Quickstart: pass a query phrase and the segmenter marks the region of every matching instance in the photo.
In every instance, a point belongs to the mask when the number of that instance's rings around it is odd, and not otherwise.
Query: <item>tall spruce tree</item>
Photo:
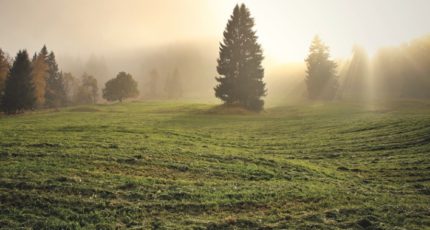
[[[307,67],[306,76],[306,82],[308,93],[310,99],[330,100],[335,97],[338,86],[336,71],[337,64],[334,61],[330,60],[329,49],[322,41],[319,36],[315,36],[309,49],[310,53],[306,60]]]
[[[264,57],[260,46],[257,42],[257,38],[256,33],[253,29],[255,20],[251,17],[249,9],[243,4],[235,6],[233,13],[227,24],[224,34],[224,38],[220,46],[217,71],[220,76],[216,78],[218,85],[214,88],[216,97],[221,99],[227,104],[237,104],[251,110],[259,111],[263,109],[264,102],[261,98],[266,95],[265,83],[263,82],[264,70],[261,64]]]
[[[3,109],[5,113],[10,114],[21,112],[27,109],[33,109],[35,104],[34,89],[31,73],[31,63],[27,51],[23,50],[24,51],[19,51],[9,72],[8,76],[6,80],[6,85],[3,100]]]
[[[45,105],[50,108],[60,107],[66,104],[67,100],[62,74],[59,70],[57,63],[56,62],[55,55],[52,51],[47,57],[48,73],[46,81],[45,101]]]

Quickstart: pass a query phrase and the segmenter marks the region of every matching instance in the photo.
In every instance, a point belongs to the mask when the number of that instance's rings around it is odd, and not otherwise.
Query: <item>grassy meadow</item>
[[[38,229],[271,229],[430,229],[430,102],[400,102],[372,109],[360,105],[338,103],[294,105],[270,108],[259,114],[216,109],[210,104],[166,102],[135,102],[106,105],[84,106],[32,112],[14,116],[0,116],[0,229]]]

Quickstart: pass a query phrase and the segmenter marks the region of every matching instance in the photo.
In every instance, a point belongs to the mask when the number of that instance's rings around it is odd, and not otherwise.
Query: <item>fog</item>
[[[80,0],[68,1],[46,0],[0,0],[0,48],[13,57],[18,50],[26,48],[30,54],[39,51],[44,44],[56,53],[60,68],[65,72],[71,72],[78,77],[85,72],[94,75],[99,81],[100,88],[109,79],[113,77],[120,71],[130,72],[139,83],[140,90],[144,91],[151,71],[156,69],[163,80],[177,68],[184,81],[184,98],[197,98],[211,100],[216,100],[213,96],[215,81],[218,50],[225,26],[237,1],[227,0],[214,1],[176,0],[128,0],[124,1],[104,0]],[[347,69],[354,45],[360,44],[369,56],[369,60],[377,56],[380,49],[387,46],[399,46],[430,32],[428,24],[430,3],[426,0],[398,1],[389,0],[371,1],[330,0],[326,1],[311,0],[305,1],[292,0],[288,1],[274,0],[268,1],[244,0],[256,22],[257,35],[264,51],[265,59],[263,63],[268,91],[267,100],[275,102],[285,98],[290,100],[305,97],[306,91],[303,79],[305,75],[305,59],[313,36],[318,33],[330,48],[331,55],[338,63],[339,75],[343,76]]]

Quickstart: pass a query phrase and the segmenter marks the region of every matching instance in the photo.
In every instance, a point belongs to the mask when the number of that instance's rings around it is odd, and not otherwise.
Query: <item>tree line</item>
[[[308,56],[305,60],[306,66],[305,82],[307,91],[307,97],[311,100],[322,100],[345,99],[361,100],[368,99],[370,87],[379,97],[394,98],[402,97],[411,98],[430,98],[430,37],[420,38],[402,46],[381,49],[371,63],[364,49],[358,46],[354,47],[352,58],[342,65],[348,67],[339,69],[339,64],[330,58],[329,48],[319,36],[315,36],[311,43]],[[55,108],[68,105],[96,103],[99,91],[96,78],[84,73],[79,80],[71,74],[60,71],[55,59],[55,54],[44,46],[30,61],[28,54],[25,50],[19,51],[13,61],[0,49],[0,105],[2,110],[7,113],[17,113],[26,110],[41,108]],[[218,83],[214,88],[215,96],[223,101],[227,105],[240,106],[250,110],[261,111],[264,106],[263,98],[268,92],[264,81],[263,50],[257,40],[254,21],[249,10],[245,5],[236,5],[223,33],[224,37],[220,45],[216,69],[218,74],[215,78]],[[122,101],[127,98],[135,97],[139,94],[137,83],[129,73],[121,72],[115,78],[107,81],[102,91],[102,97],[109,101]],[[168,76],[164,85],[164,89],[169,99],[181,97],[183,93],[179,74],[177,69]],[[160,89],[159,75],[156,69],[152,69],[147,85],[148,89],[144,91],[148,98],[158,98]]]
[[[0,110],[8,114],[14,114],[22,112],[26,110],[32,110],[44,108],[57,108],[67,106],[83,104],[94,104],[98,101],[99,95],[98,81],[94,76],[84,73],[79,79],[69,72],[62,72],[59,68],[53,51],[49,52],[45,45],[39,52],[34,54],[31,60],[26,50],[20,50],[13,59],[0,49]],[[105,83],[105,87],[101,90],[102,98],[108,101],[118,101],[122,102],[125,99],[139,96],[138,84],[133,78],[131,74],[124,72],[119,72],[115,78],[109,80]],[[167,76],[163,85],[156,69],[153,69],[150,74],[149,80],[146,85],[145,97],[155,99],[160,97],[159,88],[163,87],[168,99],[176,99],[182,97],[182,80],[177,67],[173,72]]]
[[[98,84],[95,77],[84,73],[79,80],[70,73],[64,73],[60,71],[53,51],[49,52],[45,45],[39,52],[34,54],[31,61],[26,50],[20,50],[13,60],[0,49],[0,109],[7,114],[14,114],[29,110],[44,108],[55,108],[72,105],[83,104],[92,104],[96,103],[98,95]],[[106,82],[102,97],[109,101],[121,101],[127,98],[134,97],[138,95],[137,83],[130,74],[121,71],[115,78]]]

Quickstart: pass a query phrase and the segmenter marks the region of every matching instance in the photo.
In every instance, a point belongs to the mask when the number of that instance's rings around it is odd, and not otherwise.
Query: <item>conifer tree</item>
[[[62,106],[66,104],[66,93],[64,88],[64,84],[61,73],[58,68],[55,58],[55,54],[52,52],[47,56],[48,73],[46,81],[45,101],[45,105],[50,108]]]
[[[216,97],[221,99],[227,104],[237,104],[246,108],[258,111],[263,109],[264,101],[260,98],[266,95],[265,83],[263,82],[264,70],[261,64],[263,57],[262,49],[258,43],[256,33],[253,29],[254,25],[254,20],[251,16],[248,8],[244,4],[236,6],[224,32],[224,38],[220,46],[217,71],[220,76],[216,78],[218,85],[214,88]]]
[[[318,36],[315,36],[310,47],[310,53],[306,60],[307,67],[306,76],[306,82],[308,93],[309,99],[315,99],[330,100],[335,97],[338,86],[336,72],[336,68],[337,66],[335,62],[329,59],[330,56],[328,47],[324,44]]]
[[[47,60],[49,53],[48,55],[48,51],[46,45],[44,45],[39,53],[39,56],[42,56]]]
[[[31,73],[31,63],[27,51],[23,50],[24,51],[19,51],[16,57],[6,80],[6,85],[3,100],[3,109],[5,113],[10,114],[21,112],[27,109],[33,109],[35,104],[34,89]]]

